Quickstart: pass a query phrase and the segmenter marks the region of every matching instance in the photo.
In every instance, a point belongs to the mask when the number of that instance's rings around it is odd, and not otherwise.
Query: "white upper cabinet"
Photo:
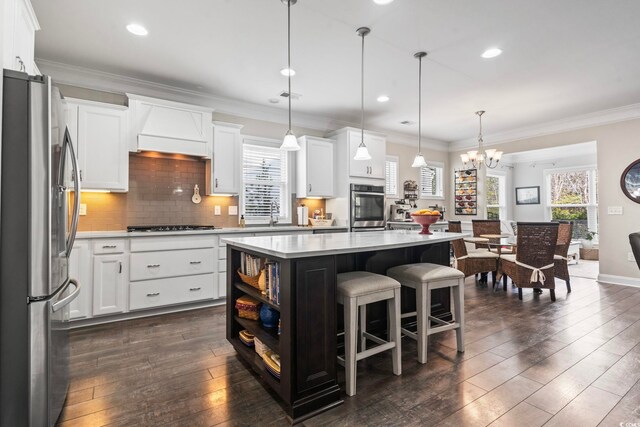
[[[38,72],[34,60],[35,32],[40,29],[38,21],[29,0],[5,0],[0,3],[0,8],[4,4],[2,28],[3,36],[3,67],[9,69],[25,72],[32,75]]]
[[[303,136],[297,139],[301,148],[296,154],[296,187],[297,185],[296,197],[300,198],[309,197],[321,197],[330,198],[334,196],[334,143],[332,140],[308,136]]]
[[[241,133],[242,125],[219,122],[214,122],[213,126],[213,147],[212,160],[207,162],[206,177],[206,193],[211,195],[220,194],[239,194],[241,189],[241,164],[242,148]]]
[[[127,93],[129,100],[129,107],[131,116],[130,143],[130,151],[152,151],[196,156],[210,158],[212,153],[212,109],[208,108],[141,96]]]
[[[364,141],[371,157],[371,160],[354,160],[357,149],[361,142],[361,133],[356,131],[349,131],[349,176],[356,177],[383,179],[385,178],[386,139],[376,135],[372,135],[365,132],[364,137]]]
[[[83,190],[105,190],[117,192],[128,192],[128,172],[127,119],[127,108],[122,106],[85,101],[67,99],[67,124],[77,151],[79,169],[81,180],[81,186]]]

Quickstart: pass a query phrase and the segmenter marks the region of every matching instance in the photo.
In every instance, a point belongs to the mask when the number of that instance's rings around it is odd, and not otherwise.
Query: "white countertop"
[[[222,239],[223,242],[239,248],[253,251],[278,258],[297,258],[359,252],[399,248],[450,241],[466,237],[471,234],[463,233],[435,232],[430,235],[422,235],[414,230],[390,230],[386,231],[341,233],[332,234],[242,237],[235,238],[231,237]]]
[[[250,226],[243,228],[239,227],[219,228],[212,230],[171,231],[153,232],[127,232],[126,230],[118,231],[77,232],[77,239],[104,238],[141,237],[168,236],[212,235],[224,234],[243,233],[291,232],[295,232],[319,230],[347,230],[349,227],[333,226],[283,226],[274,227],[264,226]]]

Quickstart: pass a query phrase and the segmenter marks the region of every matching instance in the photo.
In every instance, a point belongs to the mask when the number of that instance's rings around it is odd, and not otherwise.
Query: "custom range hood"
[[[129,111],[131,123],[131,144],[130,151],[151,151],[164,153],[179,154],[207,158],[211,158],[212,142],[212,117],[213,109],[127,93],[129,101]]]

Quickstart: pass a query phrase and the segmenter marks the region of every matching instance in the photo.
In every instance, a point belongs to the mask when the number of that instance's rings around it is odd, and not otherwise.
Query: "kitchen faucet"
[[[269,226],[272,227],[276,224],[278,223],[278,219],[274,217],[274,211],[277,211],[279,207],[276,201],[272,201],[270,205],[270,219]],[[277,213],[275,216],[277,217]]]

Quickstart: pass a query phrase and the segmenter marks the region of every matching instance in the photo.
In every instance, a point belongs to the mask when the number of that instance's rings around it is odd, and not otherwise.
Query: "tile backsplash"
[[[177,156],[154,155],[150,153],[143,154],[131,154],[129,158],[129,193],[82,193],[81,202],[87,205],[87,216],[80,216],[79,231],[109,231],[124,230],[129,225],[168,225],[179,224],[212,225],[219,227],[237,227],[239,215],[228,215],[228,206],[239,206],[239,197],[214,197],[205,195],[205,162],[199,159]],[[325,208],[324,200],[294,200],[292,206],[295,216],[295,208],[301,202],[309,206],[310,214],[316,209]],[[199,205],[192,202],[194,185],[199,185],[202,201]],[[214,206],[221,206],[221,216],[214,215]]]

